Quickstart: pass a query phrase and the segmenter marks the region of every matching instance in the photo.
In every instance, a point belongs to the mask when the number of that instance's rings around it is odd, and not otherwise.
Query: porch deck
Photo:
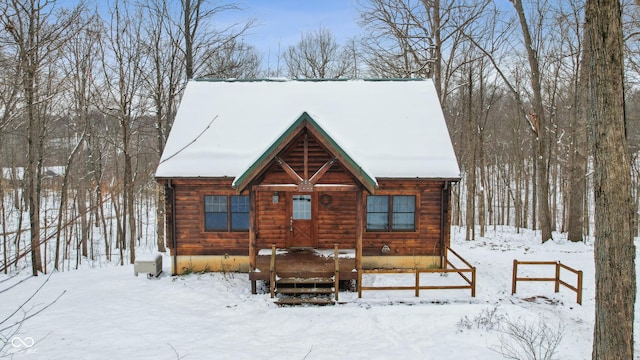
[[[329,250],[322,250],[304,248],[300,249],[278,249],[276,253],[275,262],[275,268],[276,276],[280,278],[331,278],[334,274],[335,268],[334,253],[333,249]],[[355,250],[351,249],[341,249],[339,252],[339,280],[357,280],[355,256]],[[249,273],[250,280],[260,280],[269,281],[271,256],[271,249],[265,249],[258,252],[256,259],[256,270]]]

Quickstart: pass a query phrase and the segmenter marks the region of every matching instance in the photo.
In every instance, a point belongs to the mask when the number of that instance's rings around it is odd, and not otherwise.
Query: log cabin
[[[434,84],[430,79],[390,80],[270,80],[193,80],[188,83],[155,176],[166,192],[166,242],[171,254],[173,275],[191,271],[229,271],[249,273],[255,291],[255,280],[267,280],[268,258],[272,249],[284,257],[296,251],[330,257],[333,251],[345,260],[340,266],[340,279],[355,279],[358,269],[428,268],[441,267],[450,238],[450,186],[460,179],[460,171]],[[300,267],[314,267],[301,256],[293,260]]]

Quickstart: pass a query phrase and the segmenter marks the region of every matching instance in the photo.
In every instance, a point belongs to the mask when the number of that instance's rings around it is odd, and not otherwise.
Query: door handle
[[[293,218],[291,215],[290,220],[290,232],[293,232]]]

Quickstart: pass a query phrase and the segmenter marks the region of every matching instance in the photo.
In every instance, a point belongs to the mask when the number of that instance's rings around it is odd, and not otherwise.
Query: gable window
[[[205,218],[204,225],[205,231],[247,231],[249,228],[249,196],[235,196],[213,195],[206,195],[204,198],[204,210]]]
[[[367,197],[367,217],[366,229],[369,231],[415,231],[415,196],[397,195],[373,195]]]

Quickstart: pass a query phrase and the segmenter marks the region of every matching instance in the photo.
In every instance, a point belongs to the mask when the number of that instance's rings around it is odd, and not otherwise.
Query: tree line
[[[505,225],[541,229],[541,241],[550,240],[552,231],[568,232],[568,239],[579,242],[592,232],[589,220],[593,218],[591,167],[583,98],[585,62],[584,2],[578,0],[513,2],[511,6],[499,6],[488,0],[449,1],[435,0],[368,0],[357,3],[363,35],[339,44],[330,29],[322,28],[301,34],[300,41],[279,54],[284,68],[264,69],[257,49],[243,40],[247,30],[257,27],[255,20],[216,27],[217,15],[241,10],[239,5],[186,0],[170,5],[161,0],[133,2],[115,1],[105,10],[81,1],[70,9],[54,1],[14,0],[1,5],[2,22],[0,134],[2,138],[2,167],[25,169],[19,185],[23,192],[9,205],[3,200],[3,211],[29,212],[24,224],[28,231],[34,272],[43,270],[39,253],[43,233],[41,216],[42,186],[47,166],[63,166],[64,172],[56,174],[61,191],[55,243],[56,267],[60,261],[62,229],[80,222],[78,244],[87,244],[90,208],[99,210],[93,218],[102,219],[105,200],[112,208],[117,229],[112,244],[121,251],[129,247],[129,261],[135,258],[136,225],[135,202],[153,187],[153,169],[161,153],[186,80],[196,77],[223,78],[255,78],[263,76],[287,76],[293,78],[433,78],[440,96],[464,178],[454,193],[454,224],[466,225],[467,239],[475,239],[477,229],[482,237],[487,226]],[[632,154],[637,154],[640,128],[635,110],[638,105],[638,6],[623,3],[627,132]],[[164,250],[162,216],[164,197],[161,189],[156,189],[158,250]],[[70,199],[78,216],[69,218]],[[5,174],[3,193],[8,189],[9,174]],[[108,240],[108,226],[103,224],[103,239]],[[638,178],[638,166],[633,166],[634,179]],[[105,244],[105,256],[114,249]],[[19,230],[12,240],[21,239]]]
[[[283,67],[263,69],[262,54],[244,40],[247,30],[259,31],[257,19],[218,26],[218,16],[242,10],[237,4],[187,0],[172,4],[159,0],[134,2],[114,1],[106,9],[80,1],[71,9],[54,1],[12,0],[1,5],[0,129],[3,175],[0,192],[14,197],[2,196],[3,246],[6,265],[30,253],[34,273],[43,270],[41,245],[55,249],[52,261],[56,269],[74,247],[84,256],[90,255],[87,242],[94,233],[90,224],[98,225],[106,258],[115,252],[121,263],[135,259],[135,244],[141,238],[139,210],[143,198],[150,196],[157,221],[157,250],[164,251],[163,192],[154,185],[153,172],[162,151],[185,84],[191,78],[253,78],[275,76],[298,78],[432,78],[438,91],[464,177],[453,193],[453,224],[465,225],[469,241],[490,226],[504,225],[540,229],[542,242],[551,238],[553,231],[567,232],[569,240],[581,241],[592,233],[593,205],[592,161],[584,107],[587,35],[583,29],[584,2],[579,0],[513,2],[507,6],[486,0],[363,0],[358,2],[362,35],[339,43],[331,30],[322,27],[300,35],[300,40],[279,54]],[[635,160],[640,140],[637,111],[639,96],[638,5],[622,4],[625,61],[626,131],[632,156],[633,192],[638,193],[638,167]],[[61,170],[53,175],[59,200],[55,218],[45,224],[41,216],[46,169],[59,165]],[[6,225],[16,217],[18,224]]]
[[[362,34],[340,44],[330,29],[320,28],[300,35],[300,40],[280,53],[276,69],[262,67],[262,55],[244,38],[250,28],[260,32],[257,21],[219,22],[219,15],[242,10],[238,4],[200,0],[111,1],[108,6],[80,1],[74,4],[52,0],[7,0],[0,4],[0,211],[2,227],[2,272],[27,263],[35,276],[49,265],[58,270],[78,265],[83,259],[131,262],[142,243],[164,252],[163,193],[152,178],[187,80],[195,78],[250,78],[278,76],[297,78],[432,78],[437,89],[462,170],[462,180],[453,192],[453,224],[464,225],[468,241],[490,226],[505,225],[538,229],[543,242],[552,238],[553,231],[566,232],[570,241],[582,241],[591,234],[596,237],[596,322],[594,358],[632,358],[635,291],[633,235],[638,233],[640,124],[638,120],[640,68],[640,7],[629,0],[540,0],[497,2],[486,0],[359,0],[357,4]],[[148,234],[150,228],[157,232],[149,244]]]

